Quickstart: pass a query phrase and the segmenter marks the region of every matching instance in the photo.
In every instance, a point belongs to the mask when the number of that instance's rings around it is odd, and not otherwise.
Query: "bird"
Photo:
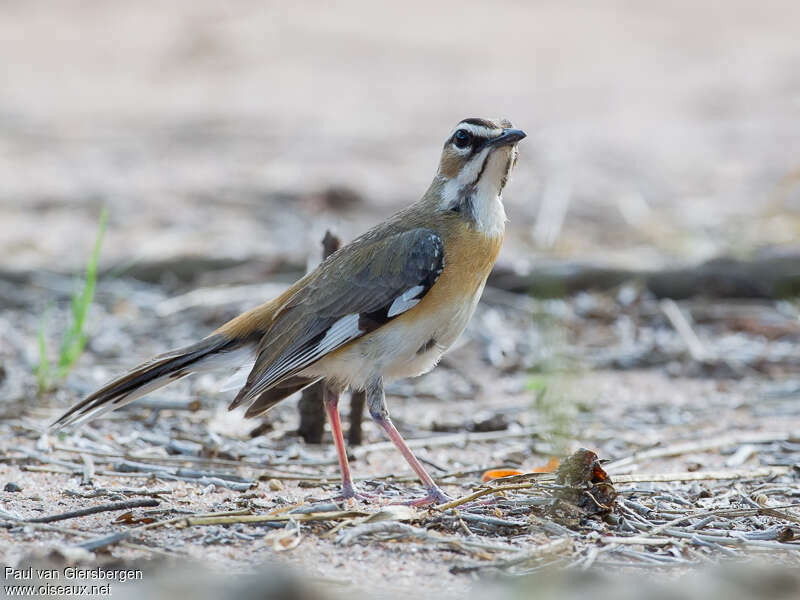
[[[451,499],[434,481],[393,424],[385,403],[384,382],[397,378],[415,377],[431,370],[463,331],[474,312],[502,245],[507,219],[502,196],[518,157],[518,143],[527,135],[505,119],[468,118],[459,122],[446,138],[436,174],[423,197],[338,250],[277,297],[230,320],[197,343],[159,355],[111,381],[70,408],[51,425],[51,431],[79,424],[125,405],[165,385],[195,373],[250,368],[248,377],[228,408],[247,405],[245,417],[260,416],[287,397],[323,379],[324,383],[323,403],[331,426],[341,472],[341,493],[337,498],[369,501],[370,496],[359,491],[352,481],[338,410],[339,396],[348,389],[365,391],[370,416],[395,445],[426,488],[426,496],[407,503],[417,505],[441,504]]]

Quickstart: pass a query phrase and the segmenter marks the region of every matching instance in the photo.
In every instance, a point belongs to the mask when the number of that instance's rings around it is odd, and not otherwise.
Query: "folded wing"
[[[316,272],[278,311],[273,323],[262,339],[254,366],[245,384],[232,404],[231,408],[252,400],[288,379],[331,352],[375,330],[415,306],[435,284],[444,267],[444,250],[441,238],[431,229],[417,228],[387,236],[373,242],[368,240],[343,249],[322,263]]]

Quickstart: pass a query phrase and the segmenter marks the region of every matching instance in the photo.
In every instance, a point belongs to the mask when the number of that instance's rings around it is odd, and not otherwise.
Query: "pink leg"
[[[422,505],[443,503],[453,500],[440,489],[407,445],[399,432],[390,420],[386,407],[382,381],[379,381],[376,385],[368,387],[367,396],[370,413],[375,422],[381,426],[398,449],[425,486],[428,492],[427,496],[408,503],[414,505]]]
[[[337,452],[338,459],[342,478],[342,492],[341,497],[345,499],[351,498],[362,499],[367,498],[363,495],[358,493],[353,484],[346,452],[338,409],[339,393],[332,390],[326,385],[324,388],[323,398],[324,404],[331,426],[332,433]]]

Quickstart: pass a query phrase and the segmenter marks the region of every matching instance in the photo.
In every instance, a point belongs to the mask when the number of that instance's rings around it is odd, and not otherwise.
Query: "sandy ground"
[[[757,409],[764,389],[749,382],[733,383],[671,378],[654,371],[625,373],[599,372],[575,376],[570,383],[572,400],[582,406],[570,447],[582,445],[596,449],[602,456],[615,459],[635,450],[658,445],[774,431],[796,431],[800,417],[777,412],[764,414]],[[172,559],[190,559],[203,562],[219,573],[249,572],[268,562],[288,565],[312,580],[326,581],[336,589],[386,594],[390,598],[425,589],[424,597],[457,598],[473,588],[476,582],[471,576],[450,573],[450,567],[466,562],[463,554],[418,543],[377,542],[345,546],[324,535],[326,529],[303,524],[300,544],[288,551],[276,551],[275,533],[259,533],[258,527],[238,526],[234,530],[253,537],[244,541],[217,526],[183,529],[165,528],[142,535],[137,541]],[[171,489],[158,508],[199,512],[230,511],[248,504],[260,512],[281,506],[331,497],[337,485],[299,487],[297,482],[283,481],[280,490],[271,490],[263,480],[246,494],[217,487],[174,482],[150,482],[148,486]],[[451,420],[481,411],[505,411],[514,415],[514,427],[543,424],[542,413],[532,410],[532,391],[515,396],[454,403],[392,400],[393,413],[412,438],[431,426],[428,419]],[[64,489],[82,490],[79,477],[26,471],[11,465],[3,467],[3,480],[20,482],[24,489],[18,493],[0,492],[3,510],[26,518],[86,507],[88,501],[64,496]],[[527,445],[500,438],[494,442],[420,449],[421,458],[447,471],[506,463],[513,454],[523,454],[523,471],[543,464],[547,457],[522,451]],[[716,449],[638,463],[634,473],[724,469],[737,444]],[[26,533],[0,531],[4,563],[16,564],[22,556],[40,553],[58,541],[73,542],[76,536],[31,530]],[[375,451],[353,463],[356,477],[371,479],[408,471],[401,458],[395,451]],[[109,526],[109,513],[67,521],[63,526],[90,532],[97,538],[120,527]],[[110,439],[127,438],[132,453],[145,446],[131,438],[125,416],[97,430]],[[306,448],[310,456],[329,459],[328,466],[308,470],[337,478],[331,446]],[[94,487],[140,486],[145,479],[97,475]],[[151,552],[116,546],[110,554],[118,560],[134,561],[153,557]],[[282,405],[276,418],[277,428],[290,427],[295,417],[293,405]],[[767,449],[753,454],[743,468],[756,468],[771,461]],[[469,477],[460,485],[444,487],[455,496],[467,494],[478,481]],[[12,438],[8,430],[2,435],[8,448],[30,445],[30,436]],[[420,493],[413,483],[401,483],[394,486],[405,498]],[[166,412],[160,418],[169,430],[183,416]],[[382,441],[378,431],[367,426],[367,443]],[[729,484],[709,482],[696,489],[725,489]],[[258,469],[244,468],[236,470],[244,476],[258,476]],[[679,484],[662,484],[663,495],[680,488]],[[386,500],[360,507],[374,513]],[[95,460],[98,473],[105,468],[106,460],[99,456]],[[77,438],[66,437],[61,445],[77,445]],[[106,563],[110,557],[100,553],[96,559]],[[147,509],[137,509],[136,516],[148,515]],[[734,488],[750,489],[749,485],[733,483]]]

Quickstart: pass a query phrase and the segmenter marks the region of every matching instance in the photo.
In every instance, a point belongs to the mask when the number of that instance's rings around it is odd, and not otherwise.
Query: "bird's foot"
[[[342,486],[342,492],[338,495],[331,498],[331,501],[336,502],[354,500],[352,501],[369,503],[375,500],[376,495],[358,491],[353,484]]]
[[[441,504],[449,502],[454,499],[448,495],[438,487],[434,487],[430,489],[425,497],[414,500],[398,503],[410,506],[427,506]]]

